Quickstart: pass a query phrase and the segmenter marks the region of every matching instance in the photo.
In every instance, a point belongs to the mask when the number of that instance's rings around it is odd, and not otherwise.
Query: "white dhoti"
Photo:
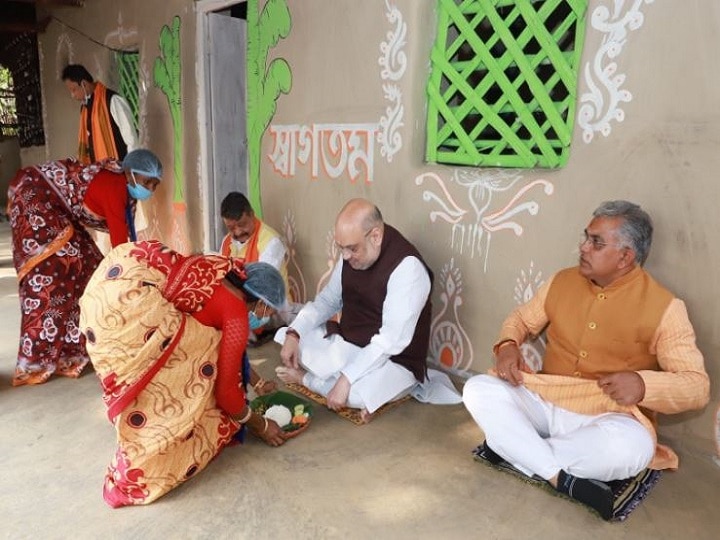
[[[552,478],[561,470],[578,477],[605,481],[628,478],[637,474],[648,466],[655,453],[655,444],[649,431],[632,416],[619,413],[608,413],[595,416],[578,414],[554,405],[522,386],[515,387],[491,375],[477,375],[466,381],[463,393],[463,400],[467,409],[485,434],[488,446],[512,465],[529,476],[537,475],[546,480]]]
[[[319,327],[304,334],[300,346],[300,362],[306,373],[303,379],[303,385],[317,393],[326,396],[332,390],[340,375],[342,369],[353,362],[360,352],[361,348],[345,341],[338,334],[324,339],[325,328]],[[347,406],[353,408],[366,409],[369,413],[373,413],[384,404],[409,394],[418,382],[410,371],[392,361],[388,358],[364,374],[351,385]],[[282,328],[276,333],[275,342],[284,343],[286,328]]]

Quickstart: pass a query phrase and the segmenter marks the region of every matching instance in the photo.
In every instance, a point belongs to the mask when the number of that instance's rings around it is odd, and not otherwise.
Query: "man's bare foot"
[[[363,424],[367,424],[374,418],[374,414],[369,413],[366,409],[362,409],[360,413],[360,417]]]
[[[280,366],[275,368],[276,375],[281,381],[287,384],[290,383],[302,384],[302,381],[305,374],[305,370],[292,368]]]

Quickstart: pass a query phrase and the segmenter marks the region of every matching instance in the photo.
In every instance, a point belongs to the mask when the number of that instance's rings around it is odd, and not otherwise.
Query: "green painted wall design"
[[[161,55],[155,59],[153,73],[155,86],[161,89],[166,96],[169,105],[173,127],[173,172],[174,178],[173,201],[174,205],[184,207],[183,180],[184,176],[183,161],[183,126],[181,110],[181,94],[180,17],[174,16],[172,26],[164,25],[161,31],[159,40]]]
[[[248,0],[247,67],[247,99],[249,172],[248,185],[249,199],[256,213],[262,216],[262,208],[259,181],[262,137],[276,111],[276,101],[281,93],[289,93],[292,83],[292,75],[290,67],[285,59],[277,58],[267,64],[269,50],[277,45],[278,41],[287,37],[291,29],[291,18],[286,0],[268,0],[260,12],[257,0]]]

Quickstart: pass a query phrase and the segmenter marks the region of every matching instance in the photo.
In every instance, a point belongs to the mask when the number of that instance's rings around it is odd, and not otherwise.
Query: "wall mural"
[[[415,180],[416,185],[420,186],[427,180],[434,184],[422,192],[423,201],[433,204],[435,208],[430,211],[429,216],[432,223],[440,220],[450,225],[450,242],[453,250],[461,254],[468,252],[471,258],[479,257],[483,258],[483,271],[487,273],[492,234],[496,232],[511,231],[517,236],[521,236],[524,229],[515,219],[524,213],[534,216],[538,214],[540,206],[534,199],[526,200],[539,190],[549,197],[554,191],[554,185],[546,180],[538,179],[518,188],[517,184],[524,178],[519,172],[508,170],[468,169],[455,169],[448,183],[452,183],[467,191],[467,200],[459,203],[452,196],[445,181],[437,174],[433,172],[420,174]],[[509,191],[514,191],[509,202],[500,208],[493,201],[494,196]]]
[[[283,235],[285,244],[287,249],[286,256],[288,271],[288,283],[289,287],[288,296],[292,301],[303,303],[307,302],[307,289],[305,279],[297,257],[297,235],[294,215],[289,209],[283,219]]]
[[[544,282],[541,271],[535,271],[533,262],[531,261],[528,271],[520,270],[520,276],[516,278],[516,284],[514,290],[514,299],[516,304],[520,306],[526,303],[535,296],[538,289]],[[520,348],[525,362],[532,370],[537,371],[541,369],[546,346],[546,339],[544,333],[533,340],[529,340],[522,344]]]
[[[309,165],[312,180],[321,176],[334,179],[346,176],[354,183],[361,180],[367,184],[374,182],[374,156],[376,141],[380,146],[380,153],[389,163],[402,147],[402,138],[398,129],[403,126],[404,107],[402,103],[402,93],[397,82],[401,80],[407,68],[407,58],[403,48],[406,44],[407,26],[399,9],[386,0],[386,18],[394,27],[386,35],[387,40],[380,43],[381,56],[378,60],[381,80],[386,81],[382,85],[383,95],[390,103],[378,122],[358,123],[306,124],[272,125],[269,130],[273,138],[273,150],[267,157],[275,172],[285,178],[291,178],[296,175],[297,165]]]
[[[247,90],[248,140],[249,172],[248,183],[249,199],[256,213],[262,217],[262,208],[259,184],[262,137],[276,111],[276,101],[281,93],[289,93],[292,83],[292,72],[285,58],[275,58],[268,66],[267,59],[269,50],[289,35],[291,28],[291,16],[285,0],[268,0],[260,13],[257,0],[249,0],[247,12]]]
[[[598,6],[591,15],[590,21],[591,27],[604,34],[601,45],[596,52],[593,60],[585,65],[584,73],[585,83],[589,90],[581,95],[577,122],[583,130],[582,137],[585,143],[591,143],[597,131],[606,137],[611,134],[611,121],[623,122],[625,113],[620,104],[632,101],[632,93],[623,87],[626,78],[625,74],[616,73],[618,66],[615,60],[619,57],[627,41],[628,33],[641,27],[644,21],[644,17],[641,11],[643,4],[653,4],[654,0],[614,0],[612,9],[604,5]]]
[[[455,261],[452,257],[450,262],[445,264],[436,278],[436,286],[440,287],[440,301],[442,305],[431,322],[430,353],[433,363],[446,370],[465,377],[471,376],[468,372],[472,365],[474,357],[472,342],[460,322],[459,307],[463,304],[462,271],[455,265]]]
[[[184,173],[183,156],[184,158],[181,80],[180,17],[174,16],[172,26],[164,25],[161,30],[159,39],[160,55],[155,59],[153,72],[154,84],[166,95],[171,115],[173,131],[173,218],[174,222],[171,237],[172,247],[181,252],[188,252],[186,225],[186,205],[183,191]]]
[[[321,169],[324,177],[335,179],[345,175],[349,176],[352,182],[362,179],[366,183],[371,183],[373,179],[375,136],[378,124],[312,124],[311,126],[294,124],[295,125],[272,125],[269,130],[274,140],[273,152],[268,157],[275,171],[285,178],[295,177],[297,164],[309,164],[312,179],[320,178]]]
[[[381,68],[380,76],[383,81],[393,81],[384,83],[382,87],[385,98],[390,104],[379,121],[379,129],[377,140],[380,146],[381,155],[385,157],[388,163],[392,162],[393,157],[402,147],[402,138],[398,129],[403,126],[404,107],[402,103],[402,93],[397,82],[403,77],[407,66],[407,59],[403,48],[406,44],[407,26],[399,9],[385,0],[387,21],[395,27],[387,33],[387,40],[380,43],[381,56],[378,61]]]

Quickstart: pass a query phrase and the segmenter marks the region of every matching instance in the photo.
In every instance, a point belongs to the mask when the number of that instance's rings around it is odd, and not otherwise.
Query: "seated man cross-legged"
[[[287,250],[279,233],[258,218],[246,196],[239,192],[234,191],[227,194],[221,203],[221,217],[228,232],[222,241],[220,248],[221,255],[230,257],[243,259],[246,263],[257,262],[262,262],[270,264],[280,272],[285,285],[285,290],[289,292],[287,265]],[[251,315],[250,324],[252,332],[249,339],[248,346],[253,347],[261,345],[271,339],[278,324],[269,317],[258,318]]]
[[[369,200],[353,199],[346,204],[336,218],[334,236],[343,260],[337,263],[327,284],[313,301],[304,306],[288,329],[280,329],[275,340],[282,344],[281,357],[284,366],[277,369],[278,377],[285,382],[301,384],[313,391],[326,397],[328,408],[337,411],[346,407],[361,409],[362,422],[368,422],[375,411],[385,404],[409,394],[418,384],[426,381],[431,315],[430,297],[432,273],[416,249],[394,228],[384,223],[380,211]],[[325,323],[341,310],[340,323]]]
[[[655,413],[671,414],[703,407],[709,400],[709,381],[684,303],[658,283],[642,268],[650,249],[653,228],[649,215],[637,205],[624,201],[609,201],[596,209],[580,243],[579,266],[557,272],[528,303],[516,309],[504,322],[494,349],[495,368],[491,375],[476,375],[466,383],[462,400],[485,435],[485,455],[490,459],[504,460],[528,476],[538,475],[560,492],[595,508],[605,520],[612,518],[613,494],[606,482],[633,477],[645,469],[677,469],[678,457],[671,449],[656,442]],[[546,328],[547,346],[540,373],[532,373],[524,362],[519,347],[529,336],[540,334]]]

